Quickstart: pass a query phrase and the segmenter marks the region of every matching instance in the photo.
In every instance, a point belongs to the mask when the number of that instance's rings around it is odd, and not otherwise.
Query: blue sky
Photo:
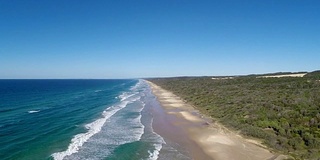
[[[129,78],[175,76],[232,75],[286,71],[311,71],[320,69],[320,0],[315,0],[267,0],[263,1],[255,0],[225,0],[216,1],[188,0],[99,0],[94,1],[68,0],[0,0],[0,78]]]

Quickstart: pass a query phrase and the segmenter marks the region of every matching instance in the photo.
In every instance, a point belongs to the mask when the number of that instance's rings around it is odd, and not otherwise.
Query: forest
[[[148,80],[177,95],[194,106],[200,111],[215,120],[234,130],[240,131],[242,135],[261,139],[266,146],[275,151],[293,156],[296,159],[320,159],[320,70],[308,73],[302,77],[263,78],[259,78],[253,75],[245,76],[236,76],[226,79],[222,78],[202,77],[153,78]]]

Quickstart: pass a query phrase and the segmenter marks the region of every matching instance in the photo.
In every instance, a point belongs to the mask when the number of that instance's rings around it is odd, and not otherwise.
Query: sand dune
[[[276,75],[264,76],[260,76],[256,78],[274,78],[289,77],[302,77],[308,73],[300,73],[298,74],[290,74]]]

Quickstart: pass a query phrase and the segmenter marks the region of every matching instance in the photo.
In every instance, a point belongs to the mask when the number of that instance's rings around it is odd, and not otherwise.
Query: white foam
[[[143,116],[139,115],[140,116],[136,118],[138,122],[140,127],[139,130],[136,130],[136,134],[138,138],[139,142],[141,140],[142,134],[143,136],[145,126],[141,123],[141,117]]]
[[[39,110],[30,110],[32,111],[28,111],[28,113],[36,113],[41,111]]]
[[[138,93],[131,93],[131,94],[127,92],[122,93],[121,95],[119,95],[118,99],[119,97],[121,101],[123,101],[137,94]]]
[[[93,92],[98,93],[96,92],[101,92],[103,90],[96,90]]]
[[[131,90],[135,90],[139,88],[142,84],[143,81],[139,79],[135,86],[133,86],[129,89]]]
[[[153,144],[155,148],[156,149],[152,152],[148,151],[149,155],[149,160],[157,160],[161,149],[162,149],[162,144]]]
[[[157,160],[161,149],[162,149],[162,144],[166,144],[166,143],[163,138],[164,137],[162,137],[158,134],[155,132],[154,131],[152,127],[151,129],[152,133],[156,135],[157,137],[157,142],[153,144],[155,148],[155,150],[153,150],[153,152],[148,151],[149,155],[149,159],[152,160]],[[153,119],[151,119],[151,127],[153,123]]]
[[[129,98],[134,96],[140,93],[139,89],[141,89],[142,84],[143,86],[143,81],[141,80],[139,80],[136,84],[129,89],[130,90],[129,92],[125,92],[118,96],[119,99],[120,97],[121,101],[122,101]]]
[[[67,150],[60,152],[59,152],[52,154],[52,157],[56,160],[61,160],[65,157],[77,152],[86,141],[91,137],[97,133],[100,132],[102,127],[108,119],[112,116],[117,112],[123,108],[128,104],[128,101],[124,101],[119,105],[110,107],[102,113],[103,118],[98,119],[95,121],[84,126],[88,129],[88,132],[75,135],[74,138],[72,138],[71,142],[68,147]]]

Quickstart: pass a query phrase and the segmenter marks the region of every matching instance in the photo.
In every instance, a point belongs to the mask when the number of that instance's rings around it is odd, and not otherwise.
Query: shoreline
[[[164,138],[165,142],[167,143],[181,154],[184,156],[177,156],[173,159],[199,159],[204,160],[211,159],[202,149],[202,147],[197,144],[194,140],[190,138],[184,127],[190,123],[186,120],[173,114],[168,113],[166,109],[163,108],[163,104],[159,100],[158,96],[155,96],[155,100],[157,103],[153,106],[151,111],[153,116],[153,121],[152,126],[155,132]],[[172,157],[163,157],[160,155],[166,155],[166,152],[164,150],[160,150],[159,158],[162,159],[174,158]],[[155,95],[153,89],[152,91],[153,95]]]
[[[259,142],[255,140],[242,138],[244,137],[231,131],[216,122],[212,122],[212,119],[203,115],[192,106],[186,103],[180,98],[169,91],[165,90],[151,82],[146,81],[152,90],[152,92],[160,103],[164,113],[158,114],[160,113],[155,112],[154,127],[156,132],[162,136],[168,138],[184,147],[190,154],[193,159],[213,159],[217,160],[230,159],[244,160],[277,159],[284,159],[288,157],[273,153],[267,149]],[[167,127],[163,126],[164,122]]]

